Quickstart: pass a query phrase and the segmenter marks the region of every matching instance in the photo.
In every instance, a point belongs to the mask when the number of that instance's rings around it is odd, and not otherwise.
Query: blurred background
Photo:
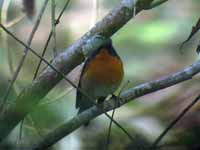
[[[180,1],[174,0],[170,0],[160,6],[148,11],[143,11],[131,20],[120,30],[112,37],[114,46],[124,62],[125,74],[123,85],[125,85],[125,90],[145,82],[160,78],[166,75],[179,71],[195,62],[199,58],[195,50],[199,41],[199,32],[182,49],[183,53],[181,54],[179,48],[180,44],[186,39],[199,18],[200,3],[199,0],[184,0]],[[131,141],[126,134],[113,124],[111,134],[109,149],[126,150],[143,149],[149,146],[167,126],[200,92],[199,85],[200,76],[196,75],[193,79],[179,84],[139,98],[117,109],[114,118],[137,140]],[[34,112],[28,115],[24,121],[22,128],[22,133],[20,137],[20,124],[5,141],[1,149],[18,149],[28,146],[35,141],[42,138],[48,133],[60,125],[72,118],[78,113],[75,107],[75,98],[76,90],[68,85],[65,81],[61,81],[41,102]],[[56,46],[59,53],[63,51],[86,32],[98,21],[119,4],[120,0],[76,0],[70,2],[61,19],[56,28]],[[101,150],[105,148],[109,124],[109,119],[103,115],[93,120],[88,128],[81,127],[57,143],[52,149],[63,150]],[[200,133],[200,121],[199,114],[200,106],[198,103],[167,135],[160,144],[159,149],[166,150],[196,150],[200,149],[199,139]],[[39,12],[45,0],[39,0],[35,1],[35,13],[32,18],[25,16],[22,0],[0,0],[1,10],[1,22],[21,40],[26,42],[30,34]],[[5,92],[16,68],[23,54],[24,48],[17,42],[1,30],[0,34],[0,100],[4,97]],[[31,84],[36,69],[39,61],[37,57],[29,53],[18,77],[8,98],[8,103],[14,103],[17,95],[25,88]],[[51,29],[51,6],[50,1],[44,14],[31,46],[35,50],[41,54]],[[53,51],[54,41],[51,40],[44,58],[50,61],[53,57]],[[56,17],[58,16],[67,0],[56,0]],[[77,83],[80,70],[80,66],[68,77]],[[46,65],[42,64],[40,69],[40,73]]]

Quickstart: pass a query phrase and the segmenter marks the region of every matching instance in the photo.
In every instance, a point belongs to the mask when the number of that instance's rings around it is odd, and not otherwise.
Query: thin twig
[[[51,24],[52,28],[53,40],[54,41],[53,44],[53,53],[54,59],[57,55],[57,51],[56,44],[57,46],[56,42],[57,44],[56,39],[56,27],[55,20],[56,22],[55,17],[55,11],[56,7],[55,0],[51,0]]]
[[[109,125],[107,138],[106,143],[106,150],[109,150],[109,146],[110,142],[111,134],[112,120],[111,120]],[[114,110],[113,108],[111,117],[114,118],[115,108]]]
[[[153,149],[155,150],[157,145],[159,144],[159,143],[169,131],[171,129],[175,126],[177,122],[181,120],[188,111],[199,101],[200,97],[200,95],[199,95],[185,108],[184,108],[182,112],[170,123],[167,127],[158,137],[153,143],[149,149]]]
[[[47,40],[45,44],[45,46],[42,53],[41,57],[43,58],[46,52],[47,48],[52,36],[52,31],[51,31]],[[40,59],[35,72],[33,78],[33,80],[35,80],[38,74],[40,67],[42,63],[42,59]]]
[[[0,108],[0,113],[2,112],[5,104],[12,88],[20,72],[25,60],[29,50],[30,49],[26,47],[25,46],[24,52],[17,68],[10,83],[10,84],[7,89],[4,97],[1,103]],[[45,0],[44,4],[43,5],[39,15],[34,26],[30,35],[27,43],[28,47],[30,47],[31,44],[35,34],[39,25],[43,14],[49,0]]]
[[[111,131],[112,127],[111,129],[112,125],[112,121],[113,120],[110,120],[110,124],[109,125],[107,138],[106,145],[106,149],[108,150],[109,148],[110,141],[111,135],[110,137],[111,133]],[[126,84],[123,85],[119,93],[116,97],[116,108],[117,106],[117,105],[119,101],[118,102],[119,99],[119,95],[120,97],[121,93],[130,82],[129,83],[129,79]],[[113,119],[114,118],[115,108],[114,108],[112,112],[112,116],[111,114],[112,119]],[[115,97],[114,94],[113,96]]]
[[[61,12],[58,17],[55,21],[55,25],[59,24],[61,18],[64,12],[69,4],[70,0],[68,0],[65,4]],[[51,39],[53,32],[52,34],[52,29],[51,31],[46,42],[41,56],[44,57],[45,54],[49,43]],[[36,70],[34,74],[33,80],[35,80],[36,76],[37,77],[42,61],[42,60],[41,58],[37,66]]]

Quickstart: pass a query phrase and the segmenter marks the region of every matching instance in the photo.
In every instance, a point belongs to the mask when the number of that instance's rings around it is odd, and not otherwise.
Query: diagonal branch
[[[98,116],[115,108],[116,108],[116,103],[114,99],[105,102],[104,103],[101,107],[95,106],[94,106],[80,114],[76,116],[53,131],[51,132],[47,135],[40,141],[32,147],[32,150],[36,149],[38,150],[47,148],[51,146],[57,142],[64,137],[68,135],[74,131],[82,125],[90,120],[91,120]],[[123,105],[134,99],[159,90],[172,86],[187,80],[192,79],[193,76],[200,72],[200,60],[190,66],[186,68],[181,71],[165,77],[163,77],[160,79],[148,82],[129,89],[121,94],[120,99],[120,105]]]
[[[180,121],[191,108],[199,101],[200,97],[200,95],[199,95],[191,102],[190,103],[190,104],[185,107],[179,115],[170,123],[167,127],[156,139],[150,147],[149,150],[157,149],[156,148],[157,146],[168,132],[176,125],[178,121]]]
[[[119,6],[113,10],[99,22],[88,32],[80,39],[67,49],[66,48],[65,52],[56,57],[52,63],[52,66],[61,72],[65,74],[69,73],[72,69],[81,63],[84,59],[83,47],[88,43],[86,42],[93,37],[98,34],[103,36],[107,38],[111,36],[118,30],[128,22],[133,16],[133,10],[134,4],[133,0],[123,0]],[[12,105],[5,113],[0,115],[0,141],[9,134],[14,127],[35,107],[38,103],[63,77],[55,72],[51,67],[47,67],[32,84],[21,92],[16,101],[16,104]],[[135,6],[137,7],[137,13],[138,13],[145,8]],[[95,41],[91,41],[90,45],[96,45],[100,44]],[[92,51],[95,47],[91,47],[88,51]]]

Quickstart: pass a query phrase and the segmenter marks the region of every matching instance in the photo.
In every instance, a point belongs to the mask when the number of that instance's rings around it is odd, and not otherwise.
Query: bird
[[[123,63],[120,57],[117,53],[112,44],[112,40],[108,39],[105,43],[91,53],[86,60],[83,66],[81,73],[76,94],[76,108],[80,110],[78,110],[78,114],[93,106],[96,102],[100,104],[103,103],[107,96],[114,93],[119,87],[122,81],[124,76],[124,72]],[[89,122],[88,122],[83,125],[88,126]],[[81,91],[79,90],[78,89],[81,89]]]

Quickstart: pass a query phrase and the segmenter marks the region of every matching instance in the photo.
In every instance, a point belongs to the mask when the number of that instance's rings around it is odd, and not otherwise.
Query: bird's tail
[[[76,108],[79,108],[78,114],[82,113],[84,111],[93,106],[93,103],[90,101],[92,100],[90,100],[85,96],[81,95],[83,96],[78,95],[76,101]],[[89,121],[84,124],[85,127],[89,125]]]

